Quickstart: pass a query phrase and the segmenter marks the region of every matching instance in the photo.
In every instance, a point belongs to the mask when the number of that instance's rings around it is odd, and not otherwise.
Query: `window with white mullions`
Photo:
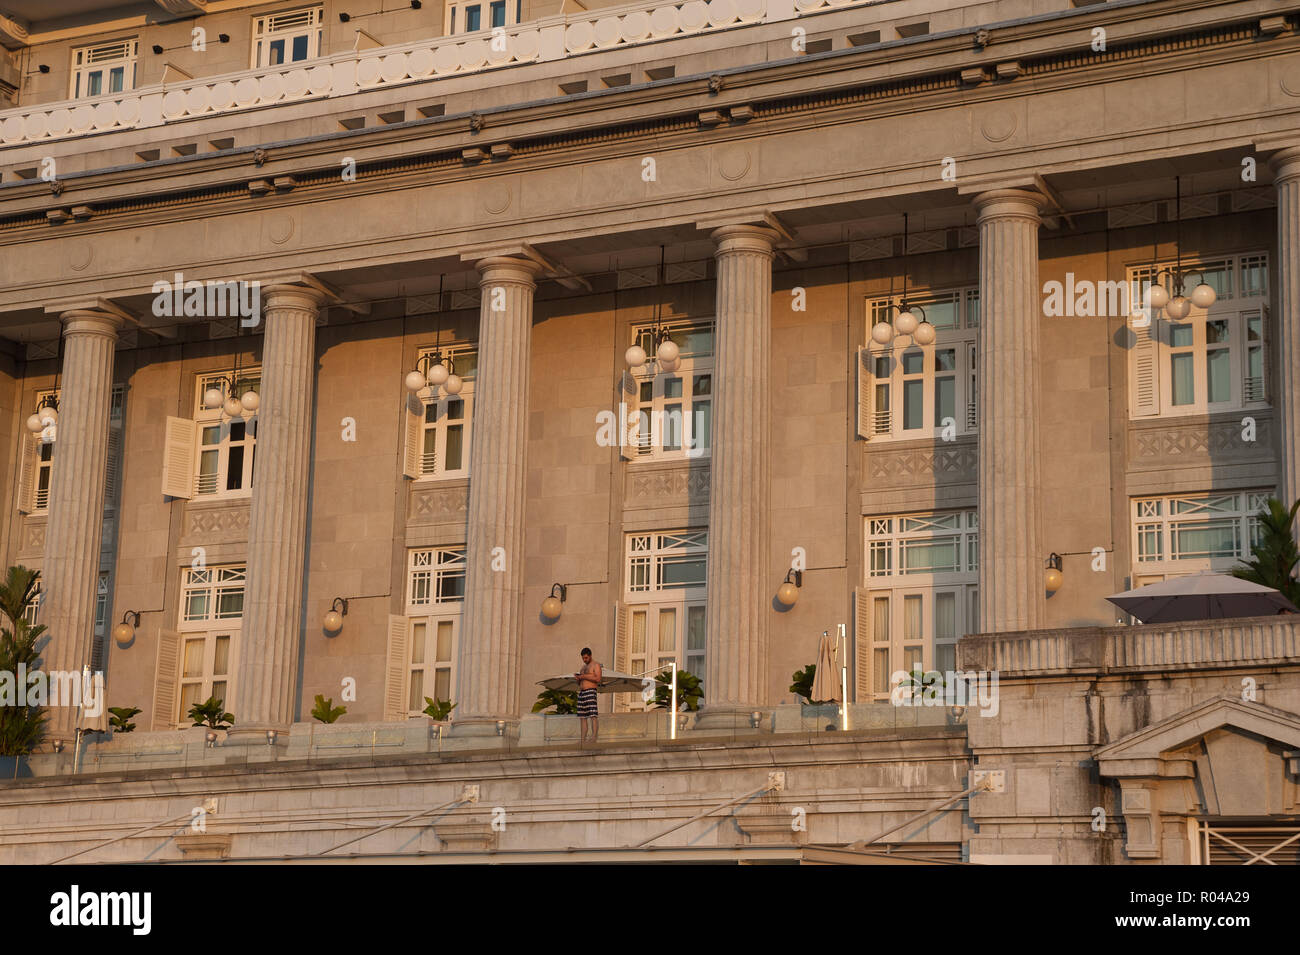
[[[1248,557],[1260,534],[1258,514],[1270,492],[1257,489],[1253,491],[1142,498],[1133,501],[1133,534],[1134,572],[1135,586],[1175,576],[1207,570],[1225,572]]]
[[[864,349],[863,368],[870,380],[860,382],[860,401],[867,402],[865,438],[904,439],[938,436],[951,424],[953,434],[971,433],[977,428],[976,398],[978,299],[974,288],[948,292],[908,297],[909,306],[923,308],[926,320],[935,327],[936,341],[927,345],[916,344],[907,336],[899,336],[885,346],[873,341]],[[890,322],[903,301],[899,297],[867,299],[867,329],[882,321]]]
[[[238,651],[238,637],[242,624],[246,575],[244,565],[232,565],[183,570],[180,618],[181,655],[176,726],[190,725],[187,715],[192,706],[213,697],[223,701],[225,710],[233,710],[233,683]]]
[[[222,403],[229,395],[231,375],[200,375],[196,387],[196,462],[195,495],[238,496],[250,494],[253,477],[257,426],[257,416],[246,413],[236,417],[227,416],[220,402],[216,408],[207,408],[204,397],[210,388],[221,392]],[[260,371],[241,371],[234,384],[233,394],[238,397],[250,391],[260,394]]]
[[[870,671],[864,685],[874,700],[889,700],[894,674],[919,668],[944,672],[955,669],[955,646],[962,635],[975,631],[978,624],[978,514],[974,510],[866,518],[867,569],[864,620],[867,631],[856,636],[869,644],[868,664]]]
[[[630,674],[642,674],[671,663],[703,678],[706,652],[707,560],[707,531],[685,531],[672,533],[650,533],[629,535],[626,540],[627,659]],[[630,703],[635,708],[641,707],[640,697]]]
[[[313,59],[321,55],[322,29],[324,15],[323,6],[281,12],[254,18],[253,43],[253,68],[271,67]]]
[[[458,394],[449,394],[445,387],[430,385],[415,394],[422,407],[422,413],[419,425],[419,477],[463,477],[469,474],[469,447],[474,395],[474,381],[477,364],[477,351],[472,345],[442,349],[441,354],[463,383]],[[437,353],[433,348],[420,351],[420,360]]]
[[[653,459],[693,458],[708,455],[711,445],[713,358],[713,324],[705,323],[668,323],[663,326],[679,349],[679,356],[672,371],[665,371],[656,356],[655,326],[639,326],[633,329],[633,341],[650,357],[635,375],[636,386],[631,456]]]
[[[424,711],[426,697],[441,701],[450,701],[455,678],[457,642],[459,638],[465,591],[466,551],[463,547],[411,550],[408,559],[407,614],[410,621],[410,633],[406,672],[406,705],[408,715],[417,716]]]
[[[70,98],[77,99],[129,91],[135,88],[139,39],[133,38],[95,46],[74,49],[72,55],[73,62]]]

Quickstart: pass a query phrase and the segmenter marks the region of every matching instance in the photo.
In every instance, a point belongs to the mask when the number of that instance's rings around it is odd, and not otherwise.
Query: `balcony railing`
[[[655,42],[675,37],[789,18],[789,5],[775,0],[662,0],[605,10],[577,12],[487,33],[441,37],[210,78],[155,85],[89,99],[58,102],[0,112],[0,147],[34,143],[114,130],[155,127],[179,121],[316,98],[338,96],[402,84],[452,77],[510,65],[563,59],[571,55]],[[794,0],[795,15],[880,2],[876,0]]]

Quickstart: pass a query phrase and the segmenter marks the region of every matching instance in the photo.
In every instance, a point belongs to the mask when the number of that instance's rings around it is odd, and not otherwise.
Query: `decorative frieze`
[[[1131,469],[1164,468],[1191,465],[1209,466],[1222,464],[1225,458],[1235,462],[1244,461],[1270,460],[1275,457],[1273,413],[1267,409],[1215,417],[1197,416],[1179,419],[1164,418],[1130,423],[1128,431],[1128,462]]]
[[[624,501],[625,509],[645,509],[708,504],[711,472],[708,464],[682,462],[666,466],[650,464],[644,465],[631,464],[626,470]]]
[[[977,479],[978,453],[975,441],[968,439],[964,441],[917,447],[891,448],[887,445],[872,445],[869,441],[864,447],[868,477],[873,487],[878,488],[882,485],[909,486],[919,480],[940,484],[956,484],[973,482]]]
[[[412,483],[408,497],[407,520],[409,524],[419,524],[464,523],[467,517],[469,488],[468,480],[428,484]]]
[[[215,502],[187,503],[186,507],[183,540],[195,539],[195,543],[222,543],[247,541],[248,536],[250,513],[249,500],[245,499]]]

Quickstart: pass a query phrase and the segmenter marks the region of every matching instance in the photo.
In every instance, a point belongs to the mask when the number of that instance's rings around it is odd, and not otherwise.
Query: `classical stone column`
[[[1277,353],[1275,366],[1278,370],[1277,386],[1269,389],[1274,406],[1279,410],[1277,426],[1280,436],[1280,483],[1282,500],[1288,507],[1300,497],[1300,146],[1279,151],[1271,160],[1277,192],[1278,260],[1272,272],[1278,291]]]
[[[474,386],[474,428],[471,442],[467,534],[466,603],[458,653],[456,710],[453,727],[457,735],[495,735],[497,720],[518,721],[523,595],[527,428],[533,298],[539,266],[527,259],[499,256],[482,259],[475,264],[480,273],[481,302],[477,365]]]
[[[294,285],[272,285],[261,289],[265,327],[251,502],[245,604],[232,712],[236,719],[232,737],[287,730],[293,722],[302,617],[315,374],[315,326],[323,294],[313,288]]]
[[[120,317],[96,310],[76,310],[63,313],[64,354],[53,471],[51,477],[42,583],[43,600],[40,618],[52,640],[43,654],[45,671],[79,672],[91,660],[101,546],[114,354]],[[75,738],[77,706],[61,705],[48,708],[47,740]]]
[[[729,225],[711,233],[716,246],[716,309],[714,343],[713,406],[707,582],[707,646],[703,686],[705,706],[697,724],[701,727],[749,727],[749,713],[767,700],[768,617],[775,584],[769,571],[769,518],[771,267],[776,231],[751,225]]]
[[[1038,236],[1041,197],[1037,193],[1010,189],[986,192],[975,197],[979,228],[980,335],[978,344],[979,568],[980,631],[988,633],[1033,629],[1040,625],[1044,595],[1044,560],[1039,541],[1040,482],[1038,464],[1038,323],[1041,312],[1041,295],[1038,280]]]

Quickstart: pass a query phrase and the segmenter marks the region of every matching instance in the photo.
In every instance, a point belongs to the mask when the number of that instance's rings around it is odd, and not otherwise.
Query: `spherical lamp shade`
[[[440,362],[430,367],[428,375],[428,383],[435,386],[440,386],[447,382],[450,376],[449,369]]]
[[[1191,306],[1191,301],[1183,296],[1174,296],[1165,307],[1165,312],[1168,318],[1175,321],[1180,321],[1186,318],[1190,314]]]
[[[326,632],[333,633],[339,632],[343,626],[343,616],[336,610],[331,609],[324,615],[323,622],[323,627]]]
[[[463,390],[463,380],[458,376],[453,374],[448,376],[444,386],[445,391],[451,395],[457,395]]]
[[[777,598],[780,603],[788,607],[794,605],[797,601],[799,594],[799,588],[792,582],[786,581],[779,586],[777,593]]]
[[[887,344],[891,342],[894,334],[894,328],[890,323],[882,321],[875,324],[871,333],[873,341],[882,345]]]
[[[557,597],[552,595],[544,599],[542,605],[542,615],[548,620],[554,621],[560,617],[562,612],[562,601]]]
[[[206,390],[204,394],[204,408],[213,409],[220,407],[222,403],[223,397],[221,389],[214,387]]]
[[[913,336],[916,343],[923,345],[928,345],[933,343],[936,338],[936,331],[934,326],[927,322],[922,322],[917,327]]]
[[[1059,569],[1051,568],[1046,571],[1045,576],[1045,588],[1048,593],[1054,593],[1058,591],[1063,583],[1063,574]]]
[[[33,413],[27,420],[26,424],[29,431],[33,433],[39,433],[44,428],[39,415]]]
[[[58,422],[58,413],[56,409],[52,407],[44,407],[38,413],[39,419],[43,429],[55,426]]]
[[[424,375],[419,370],[414,370],[405,375],[404,384],[408,392],[415,393],[426,387],[427,382]]]
[[[915,331],[918,325],[918,321],[914,313],[910,311],[902,311],[895,319],[895,328],[899,334],[912,335]]]
[[[625,362],[631,368],[635,368],[644,365],[647,359],[647,355],[644,349],[639,345],[634,345],[625,350]]]
[[[250,390],[244,393],[240,398],[240,402],[245,410],[250,413],[256,412],[260,405],[260,397],[258,393]]]
[[[657,346],[656,355],[661,361],[668,362],[676,361],[680,354],[680,349],[678,345],[670,339],[666,339]]]
[[[1214,304],[1217,299],[1217,294],[1212,286],[1202,282],[1192,292],[1190,297],[1193,304],[1200,308],[1208,308]]]
[[[1169,301],[1169,295],[1166,289],[1162,286],[1158,284],[1153,284],[1147,288],[1144,294],[1144,304],[1151,308],[1156,309],[1164,308]]]
[[[125,622],[122,622],[114,626],[112,633],[115,643],[120,647],[124,647],[128,645],[134,637],[135,631],[131,625]]]
[[[242,415],[244,408],[239,398],[232,395],[225,399],[223,409],[228,416],[232,417],[238,417]]]
[[[681,362],[680,358],[669,361],[665,360],[659,361],[659,371],[665,373],[672,373],[677,371]]]

